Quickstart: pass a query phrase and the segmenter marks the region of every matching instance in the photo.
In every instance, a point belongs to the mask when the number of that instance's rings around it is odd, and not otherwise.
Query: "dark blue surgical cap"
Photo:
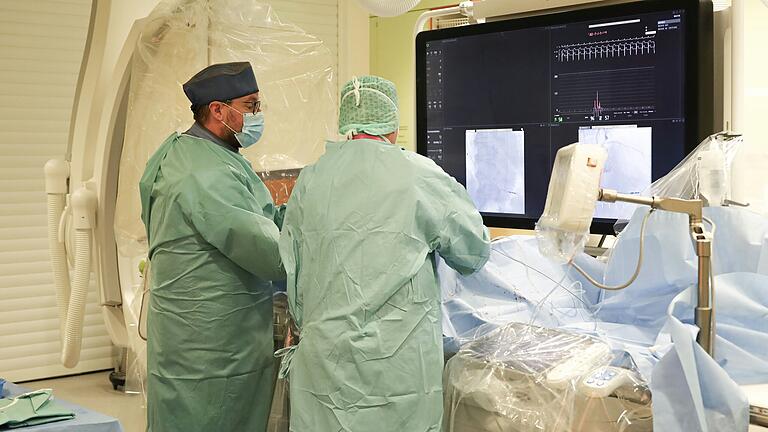
[[[223,101],[230,100],[255,93],[259,91],[252,67],[249,62],[234,62],[211,65],[198,72],[183,85],[183,90],[192,104],[192,109],[209,103],[213,101]]]

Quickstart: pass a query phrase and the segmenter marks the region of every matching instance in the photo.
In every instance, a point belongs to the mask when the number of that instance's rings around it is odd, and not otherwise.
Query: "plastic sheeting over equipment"
[[[744,138],[740,135],[733,135],[723,132],[708,136],[694,150],[666,175],[652,183],[642,195],[670,198],[693,199],[702,199],[706,205],[712,207],[733,204],[732,198],[731,181],[733,176],[732,169],[736,157],[740,150],[744,148]],[[616,223],[616,232],[620,232],[632,216],[636,205],[623,206],[626,212]],[[758,210],[754,206],[751,210]]]
[[[542,252],[547,256],[566,262],[570,261],[576,254],[583,250],[586,243],[598,196],[601,177],[605,162],[608,157],[607,151],[602,146],[594,145],[572,144],[558,150],[550,179],[544,212],[536,225],[536,232]]]
[[[462,277],[441,264],[439,270],[443,297],[444,327],[447,339],[446,351],[473,340],[480,326],[501,327],[511,322],[524,323],[596,336],[608,343],[614,352],[625,351],[631,355],[643,380],[649,382],[653,397],[654,429],[668,431],[746,430],[748,419],[748,402],[737,384],[756,384],[768,382],[768,330],[765,319],[768,308],[768,295],[764,289],[768,282],[768,219],[744,209],[717,207],[705,209],[705,214],[716,226],[714,241],[715,301],[717,332],[714,360],[694,342],[693,308],[696,303],[695,293],[696,267],[685,216],[656,211],[647,224],[645,262],[637,280],[626,289],[614,292],[597,291],[579,278],[565,265],[558,265],[538,254],[536,239],[529,237],[513,237],[494,242],[489,263],[477,275]],[[606,264],[585,255],[578,256],[575,261],[598,279],[610,284],[625,280],[635,271],[640,227],[647,210],[639,208],[621,236]]]
[[[448,363],[446,368],[444,430],[451,432],[523,432],[534,431],[571,432],[648,431],[652,430],[651,413],[651,396],[647,385],[634,368],[622,355],[615,356],[606,342],[590,336],[516,323],[512,323],[481,336],[466,344]]]
[[[266,124],[264,136],[258,144],[244,153],[253,163],[256,171],[295,170],[315,161],[323,151],[326,139],[335,137],[336,86],[331,53],[319,39],[292,25],[282,23],[268,4],[247,0],[216,0],[172,1],[161,2],[146,20],[133,57],[124,146],[121,160],[116,222],[119,247],[123,255],[130,256],[146,250],[144,230],[139,217],[140,205],[136,186],[149,157],[172,131],[184,132],[193,122],[189,103],[181,88],[181,83],[209,64],[236,61],[250,61],[259,84]]]
[[[266,124],[264,136],[258,144],[243,152],[248,157],[278,204],[286,201],[301,168],[317,159],[323,151],[326,139],[336,137],[336,82],[332,53],[318,38],[293,25],[281,22],[268,4],[250,0],[167,0],[161,2],[144,21],[132,60],[130,88],[126,110],[117,114],[126,116],[126,127],[121,158],[115,222],[123,294],[132,345],[134,361],[128,379],[128,388],[141,390],[146,368],[145,343],[139,336],[142,303],[148,303],[142,292],[147,285],[138,268],[147,251],[145,228],[141,222],[138,183],[148,159],[171,132],[187,130],[193,123],[190,105],[180,85],[206,66],[215,63],[238,61],[250,61],[258,82]]]

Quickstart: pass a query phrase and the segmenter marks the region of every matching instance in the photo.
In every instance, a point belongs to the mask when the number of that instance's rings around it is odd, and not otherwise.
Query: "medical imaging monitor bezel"
[[[686,18],[684,29],[684,50],[685,54],[683,80],[684,91],[683,110],[685,120],[684,133],[684,155],[690,153],[698,143],[713,132],[714,94],[713,69],[713,14],[711,1],[687,0],[648,0],[604,5],[585,5],[576,9],[549,13],[542,10],[542,14],[472,25],[421,32],[416,39],[416,140],[418,153],[427,157],[427,42],[517,30],[615,18],[624,16],[684,9]],[[511,214],[503,216],[483,214],[484,223],[489,227],[533,229],[538,218]],[[615,220],[601,219],[592,223],[591,232],[595,234],[614,234]]]

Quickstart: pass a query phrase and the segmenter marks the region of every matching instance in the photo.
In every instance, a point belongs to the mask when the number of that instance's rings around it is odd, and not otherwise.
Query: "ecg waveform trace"
[[[561,62],[570,62],[612,58],[643,55],[651,55],[656,53],[656,45],[654,35],[640,37],[621,39],[606,41],[592,42],[564,45],[558,46],[555,50],[556,59]]]
[[[593,115],[598,116],[602,115],[602,108],[599,97],[599,90],[596,94],[595,98],[593,101]]]
[[[597,116],[618,111],[629,111],[654,110],[656,105],[655,96],[655,80],[653,67],[637,67],[639,68],[618,69],[558,74],[554,82],[554,98],[556,114],[589,114]]]

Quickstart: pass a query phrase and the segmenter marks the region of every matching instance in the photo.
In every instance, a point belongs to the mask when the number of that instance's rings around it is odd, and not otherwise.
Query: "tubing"
[[[91,267],[91,237],[92,231],[88,229],[77,229],[75,233],[75,252],[76,256],[74,274],[65,328],[61,361],[66,368],[73,368],[79,363],[86,303],[90,281]]]
[[[65,204],[65,194],[47,194],[48,238],[49,250],[51,259],[60,330],[62,339],[66,320],[70,293],[69,268],[67,264],[66,251],[63,243],[59,241],[60,218],[63,213]]]

